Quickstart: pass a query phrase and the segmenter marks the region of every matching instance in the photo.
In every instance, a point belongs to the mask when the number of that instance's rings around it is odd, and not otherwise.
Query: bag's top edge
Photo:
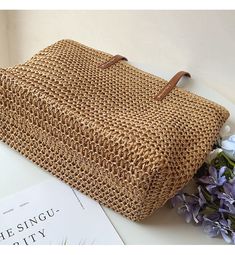
[[[96,49],[79,42],[71,39],[61,39],[43,49],[37,53],[31,58],[27,61],[21,64],[6,68],[0,68],[0,73],[1,75],[1,70],[6,71],[11,73],[11,70],[27,64],[42,56],[49,51],[56,47],[57,45],[66,43],[67,45],[71,44],[75,46],[79,46],[78,45],[84,49],[92,52],[95,51],[99,53],[100,53],[101,58],[100,63],[101,65],[103,61],[107,61],[110,58],[115,56],[102,50]],[[220,108],[221,112],[222,115],[223,113],[226,119],[230,116],[230,115],[227,109],[223,106],[213,101],[202,96],[196,94],[185,89],[180,87],[176,87],[175,90],[190,96],[193,97],[199,98],[205,100],[212,105],[212,107]],[[125,66],[137,72],[141,75],[143,75],[147,77],[150,77],[155,80],[156,79],[165,85],[168,81],[156,75],[140,69],[127,61],[122,61],[118,64],[124,66]],[[157,91],[153,91],[152,97],[155,102],[154,96],[156,95]]]

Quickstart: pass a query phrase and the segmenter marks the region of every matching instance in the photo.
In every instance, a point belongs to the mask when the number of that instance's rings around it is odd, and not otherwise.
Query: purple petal
[[[226,183],[227,180],[225,176],[221,176],[223,177],[218,178],[218,180],[217,184],[220,186],[221,186],[225,183]]]
[[[225,183],[223,186],[224,192],[226,193],[224,193],[228,200],[230,200],[230,204],[231,203],[235,202],[235,185],[233,185],[229,183]]]
[[[233,186],[229,183],[225,183],[223,186],[224,192],[229,195],[230,195],[232,187]]]
[[[226,202],[227,202],[231,204],[234,202],[234,199],[233,199],[228,195],[224,193],[219,193],[218,191],[217,195],[220,200],[220,206],[222,207],[225,201]]]
[[[210,176],[215,180],[217,180],[217,169],[215,167],[211,166],[210,165],[209,172]]]
[[[220,231],[218,227],[214,226],[211,224],[206,224],[202,227],[204,227],[204,232],[205,232],[211,237],[215,237],[219,235],[220,233]]]
[[[199,223],[198,217],[197,219],[200,209],[199,205],[198,207],[195,207],[192,214],[193,218],[196,223]]]
[[[219,208],[219,212],[222,212],[230,214],[235,215],[235,205],[229,203],[225,201],[224,206],[225,204],[224,208]]]
[[[223,238],[227,243],[231,243],[232,240],[231,239],[225,231],[221,231],[221,234]]]
[[[200,214],[199,213],[197,217],[198,223],[202,223],[204,220],[203,216]]]
[[[177,211],[179,212],[177,213],[184,216],[186,214],[187,210],[185,206],[180,206],[182,207],[179,207]]]
[[[233,184],[231,184],[230,189],[231,194],[234,199],[235,199],[235,183]]]
[[[192,214],[188,211],[187,211],[186,207],[182,207],[178,209],[178,213],[182,215],[183,215],[184,218],[187,223],[190,223],[192,219]]]
[[[204,204],[206,204],[207,201],[206,200],[202,192],[201,186],[198,186],[199,196],[199,204],[201,208]]]
[[[211,221],[211,223],[215,224],[213,223],[217,221],[221,218],[221,214],[217,212],[216,212],[214,213],[213,213],[209,215],[206,217],[204,217],[205,220],[210,221]]]
[[[226,166],[222,167],[221,167],[219,171],[219,177],[221,177],[223,175],[227,168]]]
[[[229,211],[227,209],[219,208],[219,212],[224,213],[229,213]]]
[[[228,223],[225,219],[221,219],[219,222],[221,226],[225,227],[229,227]]]
[[[173,207],[176,207],[182,204],[183,203],[183,199],[180,194],[178,194],[172,198],[171,201]]]
[[[235,244],[235,232],[232,232],[231,237],[234,244]]]
[[[223,175],[227,168],[228,167],[224,166],[220,168],[219,173],[219,177],[221,177]]]
[[[186,213],[185,216],[185,220],[188,224],[189,223],[192,221],[192,215],[190,213]]]
[[[209,192],[210,194],[214,194],[216,190],[216,187],[218,186],[214,185],[207,185],[206,188]]]
[[[226,206],[227,206],[229,210],[228,209],[229,213],[231,213],[233,215],[235,215],[235,205],[227,203]]]

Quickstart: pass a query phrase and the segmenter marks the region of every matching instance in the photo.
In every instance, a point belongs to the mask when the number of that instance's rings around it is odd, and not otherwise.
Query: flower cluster
[[[177,208],[179,214],[183,215],[187,223],[191,222],[202,225],[205,232],[211,237],[222,236],[226,242],[235,244],[235,134],[224,139],[220,139],[215,147],[216,147],[209,155],[206,161],[196,174],[194,180],[197,185],[197,189],[193,195],[182,191],[172,198],[172,205]]]

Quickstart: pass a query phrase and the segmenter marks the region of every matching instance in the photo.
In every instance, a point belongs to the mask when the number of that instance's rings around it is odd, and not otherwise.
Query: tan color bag
[[[133,220],[140,220],[151,214],[155,209],[160,207],[190,180],[201,165],[217,138],[220,128],[229,116],[228,111],[215,103],[174,86],[183,75],[190,75],[184,72],[178,73],[170,82],[140,70],[130,65],[119,55],[115,56],[90,48],[71,40],[62,40],[41,51],[26,63],[12,68],[0,69],[0,139],[15,149],[37,164],[73,187],[88,195],[109,207]]]

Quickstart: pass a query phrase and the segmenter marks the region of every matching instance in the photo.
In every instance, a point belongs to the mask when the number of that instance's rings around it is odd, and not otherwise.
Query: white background
[[[8,44],[8,40],[7,23],[7,13],[2,11],[0,11],[0,68],[2,67],[6,67],[9,65]]]
[[[192,72],[193,80],[188,84],[187,89],[211,99],[225,106],[231,113],[230,121],[235,128],[235,106],[225,99],[229,99],[235,103],[234,90],[235,74],[234,70],[235,50],[235,11],[215,11],[211,12],[205,11],[124,11],[69,11],[9,11],[0,13],[0,49],[1,57],[4,65],[13,65],[24,61],[29,58],[40,49],[62,38],[70,38],[92,47],[114,54],[124,54],[132,64],[145,70],[168,79],[176,72],[182,69]],[[184,223],[184,220],[173,211],[165,207],[141,223],[132,222],[106,208],[105,210],[126,244],[225,244],[221,239],[211,239],[204,234],[201,228]],[[44,172],[35,169],[31,163],[12,150],[8,150],[5,145],[1,145],[0,152],[9,157],[9,164],[4,166],[4,169],[0,171],[0,193],[1,197],[38,182],[45,178]],[[209,87],[215,89],[210,91]]]

